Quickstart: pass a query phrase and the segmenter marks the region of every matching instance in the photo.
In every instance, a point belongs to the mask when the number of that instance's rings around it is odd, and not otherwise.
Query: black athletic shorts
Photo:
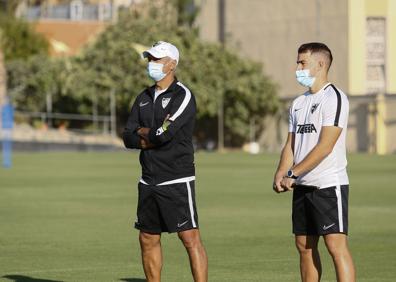
[[[158,234],[162,232],[169,232],[169,233],[185,231],[186,230],[198,228],[198,218],[195,200],[195,182],[193,181],[183,183],[178,183],[167,185],[160,185],[156,186],[139,183],[138,186],[138,197],[137,218],[135,224],[135,228],[144,232]]]
[[[293,208],[292,212],[293,232],[296,235],[323,235],[335,233],[348,233],[348,203],[349,185],[344,185],[318,189],[308,186],[298,185],[293,189]]]

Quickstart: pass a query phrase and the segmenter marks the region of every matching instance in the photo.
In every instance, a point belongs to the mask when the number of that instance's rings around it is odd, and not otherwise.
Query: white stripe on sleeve
[[[174,115],[169,118],[170,121],[173,121],[181,115],[187,106],[191,99],[191,94],[190,90],[181,83],[179,82],[177,82],[178,85],[182,87],[185,91],[185,97],[182,103],[177,111],[176,111]]]

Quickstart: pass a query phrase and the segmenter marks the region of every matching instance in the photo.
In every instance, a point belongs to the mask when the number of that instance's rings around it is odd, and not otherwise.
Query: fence
[[[114,8],[111,3],[93,4],[83,4],[82,1],[73,1],[67,5],[53,5],[31,6],[27,7],[24,16],[27,20],[33,21],[41,19],[69,20],[86,20],[91,21],[95,20],[102,21],[108,21],[112,20],[116,16]]]
[[[86,122],[84,121],[92,122],[92,127],[88,127],[84,129],[72,128],[68,128],[68,130],[73,131],[85,133],[94,133],[111,134],[112,136],[116,136],[116,123],[115,116],[99,115],[85,115],[77,114],[59,113],[37,112],[31,112],[15,111],[15,117],[18,121],[18,118],[27,118],[32,120],[37,119],[51,128],[54,120],[71,121],[69,120],[77,121]]]

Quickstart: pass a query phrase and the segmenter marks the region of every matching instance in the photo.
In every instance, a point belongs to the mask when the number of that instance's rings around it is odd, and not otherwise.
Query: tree
[[[0,30],[0,107],[2,106],[5,101],[6,94],[6,90],[7,80],[6,71],[4,61],[4,57],[2,45],[3,39],[3,34],[1,28]]]
[[[177,18],[177,25],[180,26],[186,26],[192,29],[195,22],[199,10],[197,6],[195,5],[193,0],[172,0],[175,2],[173,3],[172,3],[176,10]]]
[[[48,43],[42,36],[34,32],[28,24],[22,20],[14,18],[14,13],[17,8],[23,1],[6,1],[2,0],[0,3],[0,106],[6,97],[7,81],[5,62],[11,61],[17,59],[26,59],[31,56],[35,55],[46,54],[48,53]]]
[[[70,59],[48,60],[32,59],[27,61],[25,66],[23,62],[8,65],[10,88],[20,87],[19,95],[14,96],[20,105],[29,105],[30,110],[43,108],[42,94],[52,90],[62,103],[53,106],[56,112],[67,105],[79,113],[91,114],[94,108],[102,114],[109,114],[109,97],[111,92],[116,93],[117,117],[118,127],[120,132],[124,126],[132,104],[137,95],[146,87],[153,84],[146,74],[146,62],[134,48],[137,44],[148,46],[159,40],[169,41],[177,46],[181,54],[181,58],[177,71],[177,77],[189,87],[196,96],[198,108],[196,136],[198,140],[216,139],[217,133],[216,121],[219,97],[224,97],[225,137],[227,145],[238,146],[249,139],[249,124],[252,119],[259,121],[266,115],[276,112],[279,104],[276,85],[264,74],[261,65],[240,57],[236,53],[217,44],[205,43],[200,40],[196,30],[187,23],[179,26],[174,19],[155,16],[158,11],[153,11],[149,17],[127,12],[121,13],[117,23],[108,27],[97,39],[78,56]],[[259,125],[257,134],[263,129]],[[32,100],[24,102],[28,98]]]
[[[60,59],[56,59],[45,56],[34,56],[25,60],[19,59],[7,63],[8,77],[8,88],[10,89],[9,94],[15,105],[19,110],[37,112],[45,111],[46,103],[46,95],[52,95],[54,98],[54,103],[58,100],[67,95],[67,80],[70,76],[67,61]]]
[[[112,88],[117,95],[117,109],[120,126],[124,124],[132,102],[139,92],[153,82],[148,79],[146,72],[146,63],[132,47],[136,43],[148,46],[159,40],[165,40],[173,43],[179,48],[181,55],[177,76],[188,85],[196,96],[199,110],[197,128],[197,135],[204,139],[209,138],[215,139],[216,128],[212,126],[217,116],[217,103],[222,94],[225,98],[225,114],[226,140],[229,145],[238,145],[247,140],[249,129],[249,123],[252,118],[260,120],[267,114],[273,113],[277,110],[278,102],[275,85],[263,74],[261,65],[239,57],[235,53],[216,44],[203,43],[199,38],[196,32],[192,32],[188,26],[183,26],[167,23],[162,24],[160,19],[149,19],[128,13],[121,14],[118,23],[108,28],[84,53],[78,60],[82,71],[85,75],[79,76],[80,86],[78,92],[86,91],[84,85],[96,88],[95,92],[101,99],[105,99]]]
[[[17,19],[11,15],[6,13],[0,12],[0,26],[2,31],[3,37],[2,47],[4,55],[6,61],[17,59],[26,59],[31,56],[36,55],[43,55],[48,54],[48,43],[44,37],[34,31],[29,24],[24,21],[20,19]]]

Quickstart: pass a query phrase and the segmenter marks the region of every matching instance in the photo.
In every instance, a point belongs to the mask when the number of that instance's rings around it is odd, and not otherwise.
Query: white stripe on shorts
[[[195,216],[194,213],[193,201],[192,196],[190,182],[186,182],[188,194],[189,207],[191,216],[192,224],[193,228],[196,228],[196,223],[194,217]]]
[[[188,177],[180,178],[169,181],[163,182],[156,185],[157,186],[165,185],[169,185],[179,183],[184,183],[188,182],[193,181],[195,180],[195,176],[192,176]],[[141,183],[145,185],[150,185],[141,178],[139,181]]]
[[[179,183],[183,183],[193,181],[195,180],[195,176],[190,176],[192,177],[186,177],[173,180],[164,182],[158,184],[156,184],[160,186],[163,185],[169,185]]]
[[[344,232],[343,223],[343,218],[342,201],[342,196],[341,189],[340,185],[337,185],[336,188],[337,204],[338,213],[339,227],[339,232]]]

